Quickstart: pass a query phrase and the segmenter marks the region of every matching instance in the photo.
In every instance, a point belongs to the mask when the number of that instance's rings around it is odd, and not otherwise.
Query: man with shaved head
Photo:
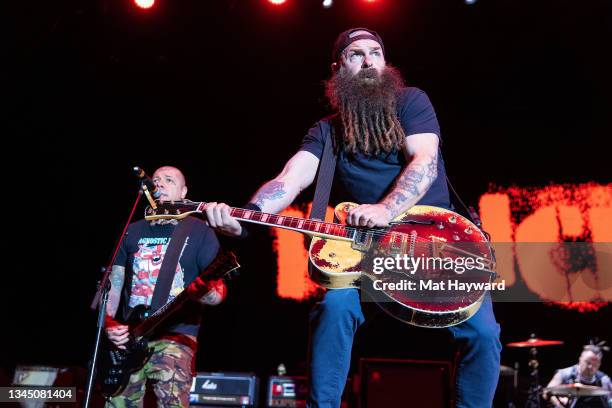
[[[317,122],[304,137],[299,151],[288,161],[280,174],[263,185],[250,200],[249,208],[277,213],[290,205],[299,193],[314,182],[326,140],[330,137],[337,157],[331,202],[352,201],[361,204],[349,212],[347,222],[350,226],[385,227],[398,215],[418,204],[451,208],[444,165],[439,146],[441,139],[439,125],[433,107],[425,92],[415,87],[406,87],[399,71],[387,62],[387,53],[380,34],[367,28],[354,28],[343,32],[336,38],[332,54],[332,76],[326,83],[326,96],[336,113]],[[329,289],[324,298],[311,313],[311,344],[310,369],[311,389],[308,406],[312,408],[338,408],[349,370],[352,344],[355,333],[365,320],[361,307],[359,290],[351,289]],[[499,374],[500,350],[499,327],[493,314],[491,300],[487,298],[477,313],[467,321],[449,329],[460,348],[462,358],[457,369],[457,407],[485,408],[491,406]],[[211,226],[228,235],[242,235],[242,225],[229,215],[229,208],[225,203],[207,206],[207,217]],[[409,401],[403,401],[397,406],[409,406]]]
[[[123,407],[142,406],[146,384],[151,385],[159,406],[168,407],[187,407],[194,369],[194,358],[197,347],[197,336],[200,324],[201,304],[217,305],[224,299],[226,291],[224,281],[203,282],[198,276],[216,256],[219,249],[219,243],[213,230],[202,221],[194,218],[175,270],[168,301],[186,289],[192,300],[165,326],[163,331],[148,344],[152,354],[141,369],[131,375],[129,383],[122,393],[108,401],[107,407]],[[106,332],[110,341],[119,348],[124,349],[129,340],[128,326],[120,323],[125,320],[130,310],[140,305],[150,306],[161,266],[176,226],[183,221],[171,220],[146,221],[140,220],[130,225],[121,246],[110,276],[111,284],[107,309]],[[160,201],[178,201],[184,199],[188,191],[184,176],[178,168],[165,166],[156,170],[152,178],[160,193]]]

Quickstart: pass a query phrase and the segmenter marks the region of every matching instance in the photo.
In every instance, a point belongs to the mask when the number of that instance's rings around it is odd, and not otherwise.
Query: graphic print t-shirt
[[[129,287],[129,293],[125,294],[124,301],[130,309],[140,305],[150,306],[161,266],[175,227],[171,224],[159,225],[151,225],[149,221],[141,220],[130,225],[117,257],[115,264],[126,267],[126,281],[124,287]],[[196,223],[185,242],[182,254],[179,259],[168,299],[170,301],[175,297],[205,269],[215,257],[219,249],[219,245],[216,235],[203,221],[195,219]],[[186,323],[177,324],[172,326],[172,331],[181,333],[197,335],[199,320],[199,316],[182,316]]]
[[[138,248],[137,252],[133,254],[132,269],[132,280],[131,291],[128,305],[132,308],[139,305],[150,305],[152,301],[153,292],[170,239],[170,237],[142,237],[137,242]],[[185,288],[183,268],[179,259],[176,269],[168,300],[171,300]]]

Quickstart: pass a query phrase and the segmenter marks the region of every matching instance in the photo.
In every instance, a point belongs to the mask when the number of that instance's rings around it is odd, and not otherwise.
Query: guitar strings
[[[393,234],[402,237],[402,243],[404,237],[408,237],[409,240],[414,239],[415,243],[420,243],[433,244],[432,240],[422,238],[418,237],[414,238],[408,233],[397,231],[384,231],[381,229],[374,228],[349,226],[337,223],[314,220],[276,214],[272,214],[258,211],[244,209],[236,207],[230,207],[231,212],[234,213],[247,222],[262,222],[261,219],[265,214],[269,219],[273,217],[287,219],[291,222],[298,222],[303,221],[303,224],[319,223],[323,226],[329,226],[328,232],[333,228],[343,230],[353,234],[353,239],[355,239],[357,233],[362,233],[376,237],[384,237]],[[475,255],[458,248],[445,242],[440,242],[447,250],[450,249],[474,256]],[[246,212],[250,212],[254,215],[258,216],[259,220],[244,217]],[[181,204],[191,204],[198,207],[201,203],[185,200]],[[480,243],[484,244],[488,242],[467,241],[474,244]],[[327,232],[328,235],[333,235],[335,234]],[[272,225],[275,223],[269,222],[267,223]],[[321,233],[321,231],[311,231]],[[349,238],[347,235],[343,238]]]

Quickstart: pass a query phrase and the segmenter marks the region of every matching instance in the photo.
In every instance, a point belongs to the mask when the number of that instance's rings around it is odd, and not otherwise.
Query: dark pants
[[[359,290],[353,289],[334,289],[328,290],[322,302],[318,303],[310,314],[311,334],[310,372],[311,380],[311,390],[307,407],[312,408],[338,408],[350,366],[351,352],[354,336],[357,330],[365,321],[361,306]],[[456,326],[444,330],[449,330],[455,339],[461,346],[462,353],[457,372],[456,392],[457,396],[457,408],[491,408],[499,374],[501,344],[499,340],[500,328],[494,317],[491,300],[487,297],[478,312],[467,321]]]

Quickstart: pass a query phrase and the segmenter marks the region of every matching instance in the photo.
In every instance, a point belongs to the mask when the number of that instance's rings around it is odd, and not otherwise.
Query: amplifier
[[[87,373],[85,369],[80,367],[31,366],[25,365],[18,365],[15,369],[12,385],[17,386],[23,386],[42,387],[46,386],[63,387],[76,387],[76,402],[66,403],[52,403],[42,399],[20,402],[21,407],[26,408],[35,408],[65,406],[81,406],[86,384]],[[91,402],[92,406],[100,407],[104,405],[104,401],[100,395],[94,393]]]
[[[56,367],[40,366],[28,366],[18,365],[16,368],[14,373],[13,384],[16,385],[50,386],[54,385],[60,369]]]
[[[452,406],[453,393],[451,369],[451,363],[444,361],[408,360],[388,359],[365,359],[360,359],[360,376],[361,382],[359,404],[359,408],[385,408],[389,407],[398,408],[420,407],[437,408],[448,408]]]
[[[200,372],[194,377],[190,393],[190,406],[205,408],[236,407],[248,408],[253,407],[257,407],[258,389],[258,380],[256,376],[251,373],[222,373]]]
[[[307,377],[297,376],[274,376],[269,378],[268,384],[267,407],[286,408],[305,408],[309,391]]]

